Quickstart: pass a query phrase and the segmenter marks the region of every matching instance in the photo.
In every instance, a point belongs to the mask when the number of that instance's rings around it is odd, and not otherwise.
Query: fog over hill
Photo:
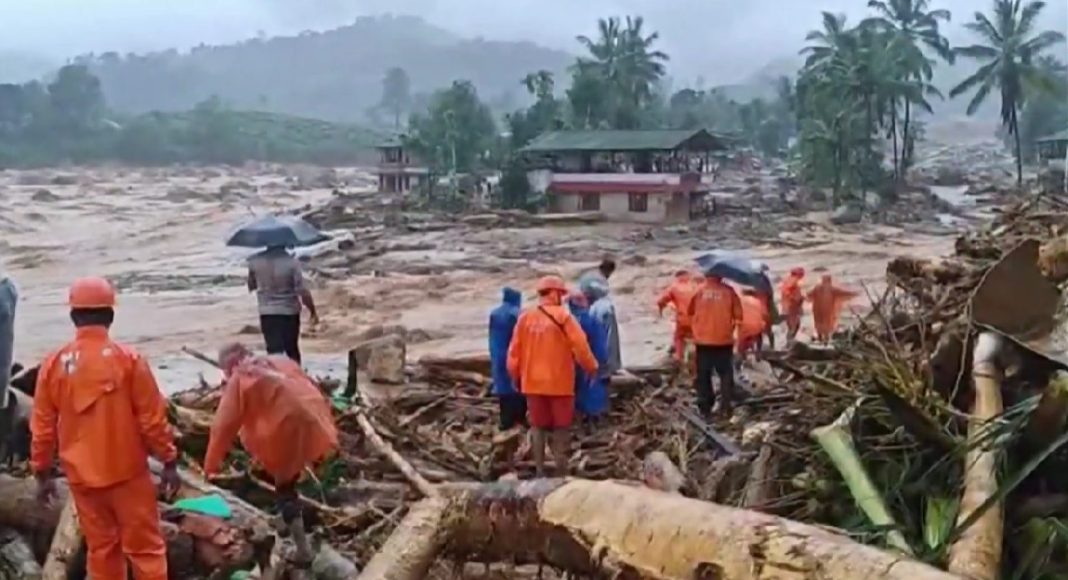
[[[659,47],[671,56],[669,71],[673,86],[751,85],[795,68],[806,31],[819,27],[821,11],[842,12],[854,23],[869,13],[862,0],[605,0],[458,0],[447,2],[428,0],[250,0],[159,2],[136,0],[0,0],[0,80],[21,80],[41,74],[41,63],[60,62],[79,54],[109,55],[97,65],[112,105],[130,111],[185,108],[215,93],[237,106],[347,120],[363,120],[367,109],[378,101],[382,76],[389,66],[407,68],[414,92],[426,93],[459,77],[474,80],[483,98],[503,111],[526,98],[517,80],[536,68],[561,72],[579,49],[574,36],[595,33],[597,17],[638,13],[646,18],[648,29],[660,31]],[[935,0],[933,4],[954,12],[945,32],[953,44],[969,42],[969,34],[962,26],[976,9],[988,9],[987,0]],[[1068,1],[1048,2],[1042,26],[1068,31]],[[417,17],[367,17],[386,13],[407,14]],[[950,70],[945,79],[958,80],[965,74]]]

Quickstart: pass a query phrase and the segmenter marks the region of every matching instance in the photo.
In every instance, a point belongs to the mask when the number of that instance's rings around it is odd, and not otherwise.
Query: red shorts
[[[527,409],[530,426],[534,428],[549,430],[570,428],[573,420],[575,409],[575,397],[569,396],[527,395]]]

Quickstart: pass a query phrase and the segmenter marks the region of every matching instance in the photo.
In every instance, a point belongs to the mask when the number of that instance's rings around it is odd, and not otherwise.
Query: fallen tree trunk
[[[368,563],[358,578],[362,580],[415,580],[425,578],[427,572],[443,547],[448,531],[448,525],[444,518],[451,504],[443,497],[431,497],[415,504],[380,549]]]
[[[981,506],[998,491],[997,468],[997,451],[975,443],[991,420],[1002,413],[1003,408],[1000,387],[1001,375],[994,362],[1001,345],[999,336],[985,331],[977,340],[974,356],[973,377],[975,394],[973,409],[969,422],[968,437],[973,444],[966,452],[964,470],[964,487],[958,515],[958,525],[968,520],[974,511]],[[965,577],[977,580],[997,580],[1000,571],[1004,521],[1003,504],[999,501],[984,512],[975,523],[965,530],[950,548],[948,570]]]
[[[68,499],[61,513],[49,550],[43,569],[42,576],[43,580],[66,580],[71,572],[72,565],[83,542],[84,538],[80,528],[75,505],[73,499]]]
[[[475,372],[487,376],[491,375],[491,369],[489,353],[456,357],[441,357],[428,355],[422,357],[418,360],[418,364],[428,369],[434,367],[442,368],[459,371]]]
[[[428,501],[422,517],[403,523],[360,577],[364,580],[413,580],[425,577],[437,554],[467,562],[501,562],[545,564],[580,575],[647,578],[654,580],[706,578],[728,578],[734,580],[815,577],[828,579],[905,580],[950,580],[957,577],[902,556],[853,542],[847,537],[779,517],[717,505],[618,482],[579,480],[537,480],[446,487],[444,508]]]

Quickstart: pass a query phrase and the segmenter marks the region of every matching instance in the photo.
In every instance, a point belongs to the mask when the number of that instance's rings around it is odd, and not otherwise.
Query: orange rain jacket
[[[590,376],[596,376],[598,369],[598,364],[589,346],[586,335],[578,323],[565,307],[543,297],[538,307],[526,309],[519,317],[508,352],[507,368],[523,395],[566,396],[575,396],[574,386],[575,362]]]
[[[662,312],[669,304],[674,307],[676,314],[676,325],[682,327],[690,327],[691,323],[689,311],[690,304],[699,287],[688,277],[677,277],[667,289],[660,296],[657,303],[658,309]]]
[[[844,305],[858,293],[849,291],[833,285],[829,277],[824,277],[821,283],[814,288],[808,295],[808,299],[811,303],[815,329],[819,337],[829,338],[837,328],[841,311]]]
[[[770,318],[769,310],[766,300],[760,295],[746,293],[740,297],[742,316],[738,331],[739,338],[752,338],[757,337],[763,334],[768,326]]]
[[[234,369],[224,389],[212,427],[204,464],[205,474],[212,475],[218,472],[227,453],[239,433],[244,448],[281,485],[297,480],[305,467],[321,459],[337,447],[338,437],[330,406],[321,392],[294,361],[282,356],[251,357]]]
[[[803,277],[791,273],[780,283],[780,300],[783,306],[783,311],[788,324],[791,328],[795,328],[800,324],[800,320],[803,314],[803,306],[805,298],[803,291],[800,284]]]
[[[91,488],[105,488],[148,473],[147,457],[150,450],[163,463],[177,459],[172,430],[167,420],[167,408],[147,361],[131,348],[112,341],[103,325],[78,328],[75,339],[45,359],[41,366],[36,387],[32,420],[31,466],[35,473],[49,472],[58,443],[59,459],[71,485]]]
[[[689,306],[695,343],[699,345],[714,346],[730,346],[734,344],[734,333],[742,319],[742,310],[740,298],[735,290],[718,279],[709,277],[695,295]]]

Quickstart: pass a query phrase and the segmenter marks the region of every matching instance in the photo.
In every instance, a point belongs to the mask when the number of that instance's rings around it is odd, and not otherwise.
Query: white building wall
[[[668,204],[671,198],[670,194],[648,194],[648,212],[630,212],[629,195],[625,193],[601,193],[600,198],[600,211],[608,220],[647,223],[661,223],[667,220]],[[554,210],[563,213],[575,213],[580,212],[582,194],[566,193],[562,194],[553,194],[555,199]]]

